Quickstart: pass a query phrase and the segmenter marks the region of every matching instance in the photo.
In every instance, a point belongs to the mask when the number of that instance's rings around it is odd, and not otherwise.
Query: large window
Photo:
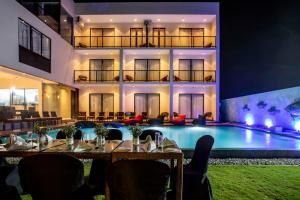
[[[135,71],[134,80],[137,81],[159,81],[160,79],[160,59],[135,59],[134,62]]]
[[[114,94],[110,93],[94,93],[89,95],[89,111],[92,112],[98,113],[100,112],[104,112],[108,113],[110,112],[114,112]]]
[[[89,60],[90,64],[90,81],[96,81],[94,82],[105,81],[113,81],[114,79],[114,59],[91,59]]]
[[[0,101],[0,106],[9,106],[10,104],[10,89],[0,89],[0,98],[1,96]]]
[[[156,93],[138,93],[134,94],[134,112],[136,112],[138,114],[142,114],[143,112],[147,112],[148,116],[154,118],[158,116],[160,112],[160,94]]]
[[[18,28],[19,34],[19,45],[31,51],[48,59],[50,59],[51,55],[51,42],[50,38],[40,32],[36,29],[31,26],[23,20],[19,18],[19,30]]]
[[[179,94],[179,113],[181,114],[185,114],[186,116],[186,118],[198,118],[199,115],[203,115],[204,111],[204,95],[202,94]]]

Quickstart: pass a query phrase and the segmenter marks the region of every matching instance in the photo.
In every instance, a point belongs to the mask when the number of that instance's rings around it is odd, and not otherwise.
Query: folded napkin
[[[150,152],[156,149],[156,145],[154,141],[152,141],[152,139],[150,135],[148,135],[145,140],[145,150],[148,152]]]
[[[32,149],[32,148],[37,146],[37,144],[36,143],[32,143],[31,145],[31,143],[21,142],[17,142],[14,144],[9,145],[7,149],[8,151],[23,150],[27,150]]]
[[[173,140],[169,140],[168,138],[164,138],[163,142],[162,143],[163,148],[178,148],[178,147],[175,141]]]

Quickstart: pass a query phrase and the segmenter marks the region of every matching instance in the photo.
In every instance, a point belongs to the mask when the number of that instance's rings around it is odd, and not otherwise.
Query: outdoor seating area
[[[87,121],[108,123],[120,123],[124,125],[134,125],[138,124],[149,125],[186,125],[187,122],[196,125],[206,125],[206,121],[214,121],[213,117],[211,112],[204,113],[203,115],[199,115],[198,118],[187,119],[185,114],[179,114],[174,111],[173,116],[171,118],[168,112],[163,112],[155,118],[149,117],[147,112],[143,112],[140,114],[136,115],[135,112],[99,112],[97,116],[95,112],[90,112],[87,117],[87,112],[79,112],[76,119],[79,121]]]
[[[83,133],[78,129],[70,129],[74,125],[70,125],[58,132],[55,140],[42,146],[28,148],[21,151],[8,148],[14,143],[8,143],[0,150],[0,156],[4,162],[6,157],[23,157],[17,165],[9,165],[5,162],[0,168],[1,187],[0,194],[1,199],[21,199],[20,195],[28,194],[34,199],[46,200],[59,199],[70,199],[74,200],[93,199],[95,195],[104,195],[106,200],[131,199],[139,199],[154,200],[159,199],[178,200],[182,199],[189,200],[212,196],[207,175],[208,161],[214,139],[210,136],[204,136],[199,139],[195,148],[195,153],[190,164],[183,166],[183,154],[176,142],[164,137],[160,131],[154,129],[150,130],[132,130],[133,140],[123,140],[122,132],[117,129],[107,129],[102,125],[98,125],[94,128],[98,136],[93,140],[83,140]],[[84,163],[79,159],[92,159],[91,171],[88,177],[83,176]],[[7,184],[7,177],[14,177],[19,176],[21,185]],[[190,179],[190,173],[197,174],[199,180],[190,183],[181,181]],[[104,134],[106,131],[104,143],[99,143],[100,134]],[[72,135],[73,143],[69,142],[70,130],[74,131]],[[134,133],[138,133],[140,142],[136,142]],[[184,193],[189,191],[193,189],[192,196]],[[169,162],[162,162],[162,160],[169,160]]]
[[[16,110],[15,107],[4,106],[0,106],[0,123],[1,125],[0,130],[4,131],[9,130],[13,130],[27,128],[29,129],[33,127],[33,124],[37,122],[40,123],[44,124],[45,126],[52,125],[57,125],[62,123],[62,117],[57,116],[57,113],[54,111],[49,112],[47,111],[43,111],[41,116],[39,112],[31,109],[32,110]]]

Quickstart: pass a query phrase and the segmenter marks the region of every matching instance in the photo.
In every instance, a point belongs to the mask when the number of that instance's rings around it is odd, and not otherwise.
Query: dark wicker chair
[[[114,120],[114,112],[109,112],[109,114],[107,118],[107,120],[112,120],[110,121]]]
[[[89,116],[87,116],[87,120],[95,120],[95,112],[89,112]]]
[[[161,136],[163,135],[161,131],[150,129],[146,129],[148,130],[143,130],[142,134],[139,136],[140,141],[141,140],[145,140],[148,135],[150,135],[152,140],[154,141],[155,139],[155,134],[157,133],[161,135]]]
[[[212,147],[214,143],[214,138],[209,135],[205,135],[198,139],[191,162],[183,167],[183,200],[212,200],[213,196],[211,186],[207,175],[208,163],[209,158]],[[171,196],[174,196],[175,188],[175,182],[171,180],[171,187],[173,191]],[[176,180],[173,177],[172,180]]]
[[[80,160],[68,155],[63,154],[49,155],[44,155],[39,154],[23,158],[19,163],[19,172],[22,188],[28,193],[32,196],[33,200],[50,200],[57,199],[55,200],[76,199],[93,199],[91,195],[86,188],[84,184],[83,171],[83,165]]]
[[[105,177],[107,173],[107,170],[110,165],[111,162],[106,160],[96,159],[94,161],[93,159],[92,165],[90,170],[90,174],[87,182],[89,186],[93,192],[94,195],[99,194],[104,194],[105,184]],[[109,129],[109,132],[106,138],[106,140],[122,140],[122,133],[120,130],[116,129]]]
[[[141,200],[139,199],[148,200],[161,200],[165,199],[166,194],[166,190],[170,173],[170,169],[167,164],[158,161],[148,160],[121,160],[116,162],[112,163],[108,173],[107,179],[110,192],[110,199],[113,200]]]

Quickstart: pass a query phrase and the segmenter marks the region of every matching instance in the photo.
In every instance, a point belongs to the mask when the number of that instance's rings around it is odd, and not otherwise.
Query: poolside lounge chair
[[[115,116],[114,112],[109,112],[109,114],[107,118],[108,121],[113,121]]]
[[[81,161],[71,156],[64,154],[55,154],[51,155],[35,154],[37,155],[29,156],[24,158],[20,161],[18,166],[21,183],[23,189],[31,195],[33,199],[44,200],[49,200],[82,199],[89,200],[93,198],[87,189],[83,189],[88,186],[83,184],[84,182],[84,178],[83,176],[84,172],[83,165]]]
[[[86,120],[86,112],[79,112],[77,118],[77,120]]]
[[[56,120],[55,124],[56,123],[57,124],[61,124],[62,122],[62,117],[58,117],[55,111],[51,111],[50,113],[52,118],[55,118]]]
[[[121,161],[114,162],[109,169],[107,179],[108,184],[110,193],[110,199],[113,200],[127,199],[134,200],[159,200],[165,199],[166,194],[166,190],[170,173],[170,169],[168,165],[164,163],[158,161],[148,160],[119,160]]]
[[[143,120],[143,121],[147,121],[148,119],[148,113],[146,112],[142,112]]]
[[[105,112],[99,112],[99,116],[97,118],[98,121],[104,121],[105,117]]]
[[[152,125],[160,125],[164,123],[165,116],[166,117],[168,117],[168,113],[164,112],[160,114],[160,116],[159,114],[157,118],[150,118],[148,121],[149,124]]]
[[[185,125],[185,123],[186,115],[182,114],[180,114],[176,117],[174,117],[171,121],[172,124],[177,125]]]
[[[134,125],[138,123],[139,124],[141,124],[143,121],[143,116],[142,115],[138,115],[134,118],[128,119],[124,119],[123,122],[124,124],[129,125]]]
[[[87,120],[95,120],[95,112],[89,112],[89,116],[87,116]]]
[[[124,112],[117,112],[117,115],[116,113],[117,120],[123,120],[124,118]]]

